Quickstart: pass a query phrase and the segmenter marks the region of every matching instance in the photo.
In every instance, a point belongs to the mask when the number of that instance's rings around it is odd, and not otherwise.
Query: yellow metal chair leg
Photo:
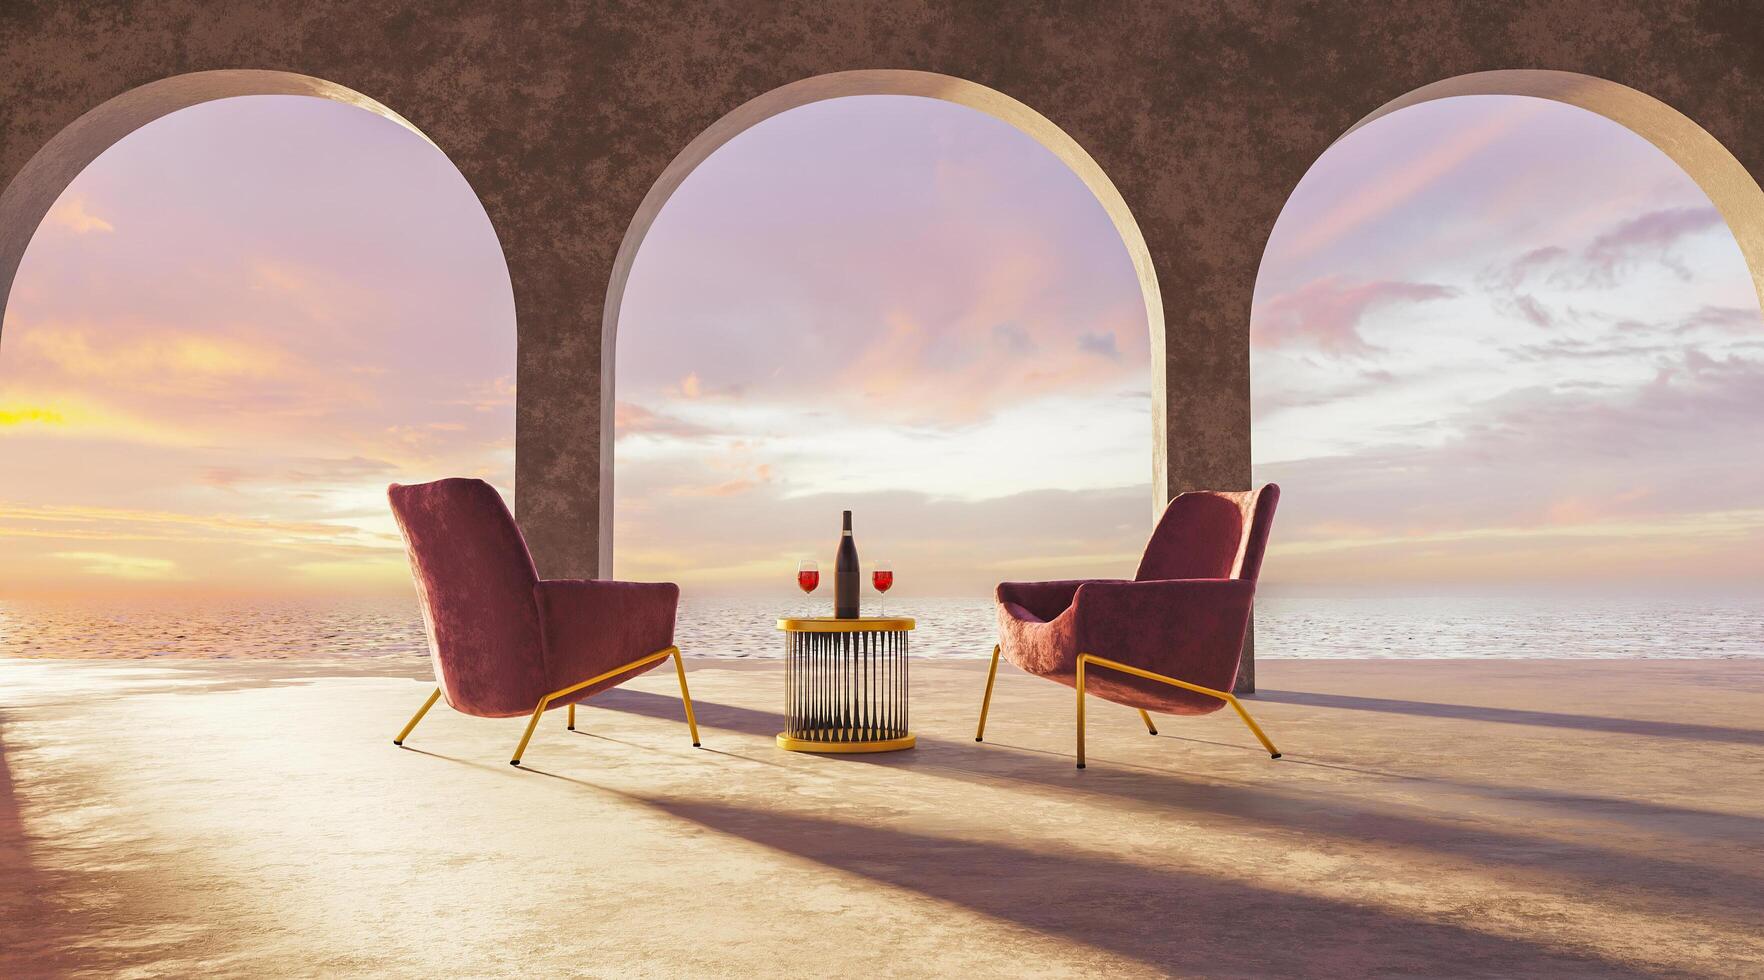
[[[515,751],[510,764],[517,767],[520,763],[521,758],[530,741],[538,722],[552,699],[552,695],[547,695],[540,700],[531,717],[528,725]]]
[[[693,747],[700,747],[700,741],[694,713],[689,693],[681,655],[676,646],[672,651],[681,690],[682,698]]]
[[[1078,768],[1084,768],[1084,708],[1083,703],[1086,665],[1093,664],[1223,700],[1234,709],[1272,758],[1279,759],[1281,754],[1276,747],[1233,694],[1216,690],[1089,654],[1080,654],[1076,670],[1078,698]],[[1142,711],[1149,730],[1156,734],[1148,715]]]
[[[568,715],[567,730],[572,731],[576,730],[575,721],[576,723],[576,703],[571,703],[568,708]]]
[[[1085,690],[1086,676],[1085,669],[1086,663],[1085,658],[1081,656],[1077,664],[1075,685],[1077,701],[1076,708],[1076,768],[1085,769]]]
[[[640,659],[605,672],[573,685],[550,693],[542,697],[535,708],[528,725],[511,759],[511,765],[518,766],[540,719],[550,704],[557,699],[663,659],[671,655],[678,656],[678,648],[671,646]],[[693,722],[694,740],[696,745],[696,726]],[[687,715],[691,723],[690,706]]]
[[[1235,696],[1225,695],[1228,702],[1237,712],[1258,740],[1270,754],[1272,759],[1279,759],[1282,755],[1271,741]]]
[[[406,738],[436,702],[442,691],[437,687],[419,709],[393,741],[395,745],[401,746]]]
[[[984,730],[1001,649],[999,645],[995,645],[993,652],[975,738],[976,743],[983,741]]]
[[[1158,733],[1153,722],[1148,713],[1144,710],[1140,708],[1139,713],[1150,734],[1156,736]]]

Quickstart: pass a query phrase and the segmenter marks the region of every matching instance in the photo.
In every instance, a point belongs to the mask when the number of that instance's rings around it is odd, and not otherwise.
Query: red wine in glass
[[[879,561],[874,564],[872,572],[872,585],[879,594],[885,594],[892,586],[894,582],[894,575],[890,561]]]
[[[812,593],[818,587],[820,576],[817,562],[810,560],[806,560],[799,563],[797,574],[797,583],[805,594]]]

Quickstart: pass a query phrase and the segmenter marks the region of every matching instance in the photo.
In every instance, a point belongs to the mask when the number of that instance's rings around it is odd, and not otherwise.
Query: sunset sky
[[[1764,468],[1753,464],[1764,405],[1764,319],[1741,253],[1722,219],[1691,179],[1652,144],[1599,116],[1541,100],[1478,96],[1406,109],[1371,125],[1331,149],[1307,175],[1282,215],[1265,255],[1252,326],[1256,477],[1283,484],[1276,577],[1287,582],[1526,588],[1533,583],[1612,583],[1657,590],[1710,582],[1753,594],[1764,580]]]
[[[854,509],[863,557],[892,559],[905,594],[983,594],[999,579],[1130,573],[1150,523],[1147,329],[1124,247],[1087,189],[1033,139],[974,111],[930,100],[873,96],[804,106],[740,135],[693,174],[663,211],[636,261],[618,338],[616,573],[711,591],[784,591],[799,557],[831,559],[840,508]],[[1300,185],[1270,240],[1252,318],[1256,475],[1286,487],[1267,575],[1275,589],[1495,588],[1522,582],[1764,581],[1764,468],[1750,464],[1764,402],[1764,321],[1738,248],[1705,197],[1665,156],[1626,130],[1581,111],[1535,100],[1473,97],[1413,107],[1367,127],[1329,151]],[[8,304],[0,352],[0,594],[137,591],[408,591],[408,572],[383,500],[387,482],[479,474],[513,493],[513,298],[492,227],[459,173],[423,139],[355,107],[294,97],[215,102],[160,120],[108,151],[73,184],[36,235]]]
[[[9,300],[0,348],[0,439],[4,439],[5,481],[0,490],[0,588],[9,593],[162,589],[326,592],[409,589],[408,570],[384,501],[386,483],[452,473],[483,475],[507,487],[513,473],[513,307],[506,269],[485,213],[457,170],[425,140],[367,111],[314,98],[260,97],[217,102],[179,112],[137,131],[96,160],[65,193],[34,237]]]

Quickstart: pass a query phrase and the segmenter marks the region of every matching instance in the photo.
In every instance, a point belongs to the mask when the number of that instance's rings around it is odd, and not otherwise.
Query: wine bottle
[[[842,619],[854,619],[860,617],[860,567],[857,553],[853,539],[851,510],[843,511],[843,530],[837,552],[835,568],[835,617]]]

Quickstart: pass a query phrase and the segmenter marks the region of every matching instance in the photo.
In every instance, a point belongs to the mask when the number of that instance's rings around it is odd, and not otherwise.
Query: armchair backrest
[[[1257,580],[1279,495],[1278,485],[1266,484],[1254,490],[1237,492],[1215,491],[1189,491],[1173,497],[1152,533],[1135,577],[1137,581],[1204,578],[1233,578]]]
[[[419,485],[390,485],[388,499],[404,538],[429,641],[437,681],[452,706],[470,714],[501,715],[530,713],[545,685],[541,630],[534,591],[538,575],[518,527],[498,492],[484,480],[452,478]]]

